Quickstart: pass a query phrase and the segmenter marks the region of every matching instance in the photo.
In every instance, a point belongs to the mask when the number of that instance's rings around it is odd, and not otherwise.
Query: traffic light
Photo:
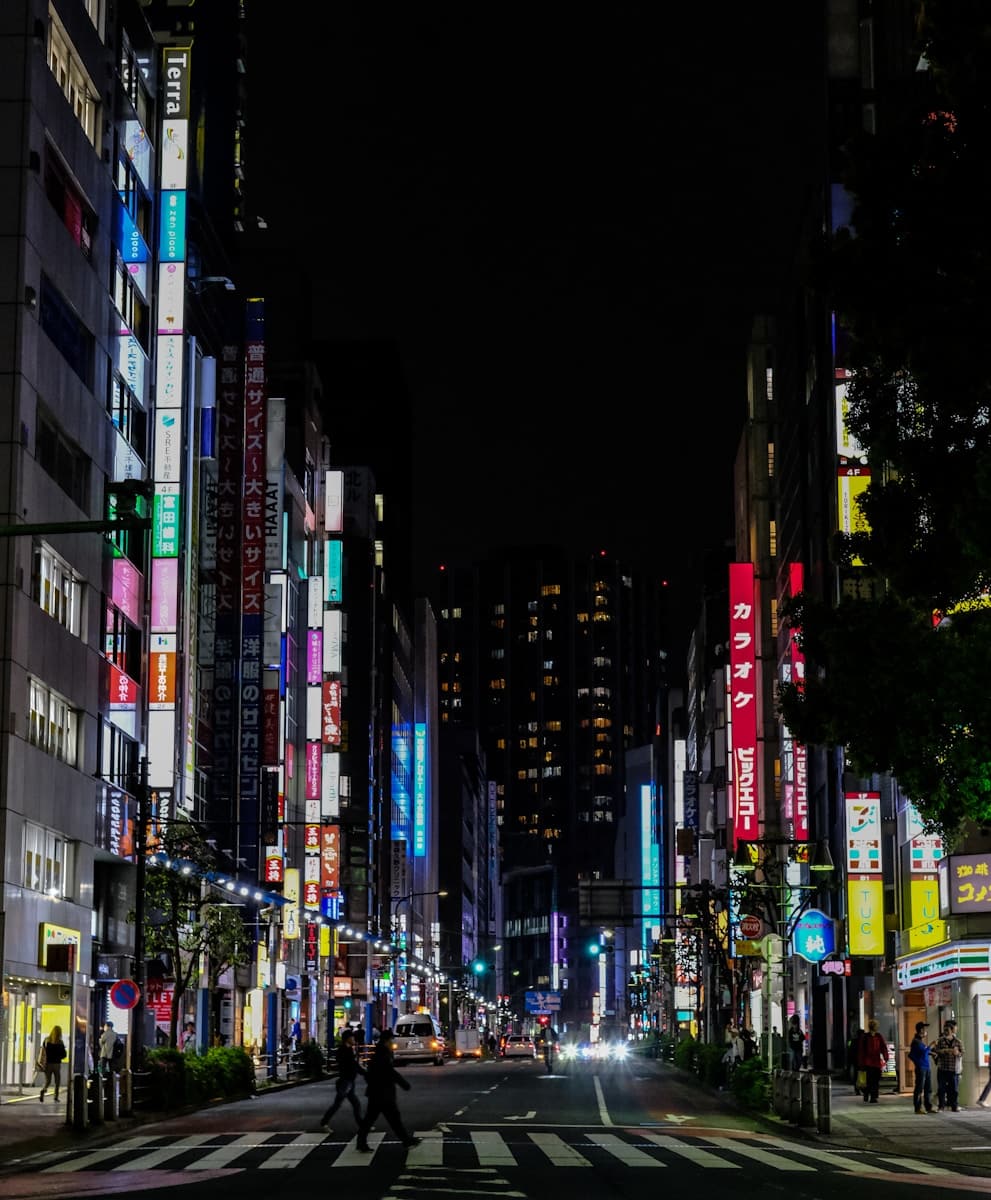
[[[480,975],[484,973],[486,969],[486,963],[482,960],[476,959],[472,965],[472,970],[476,975]]]
[[[549,1026],[549,1016],[545,1015],[541,1015],[539,1018],[539,1022],[540,1026],[545,1027]]]
[[[594,940],[588,942],[588,954],[597,956],[602,951],[602,945],[600,940],[597,938]]]
[[[352,1000],[349,996],[343,999],[343,1007],[347,1013],[352,1009]]]

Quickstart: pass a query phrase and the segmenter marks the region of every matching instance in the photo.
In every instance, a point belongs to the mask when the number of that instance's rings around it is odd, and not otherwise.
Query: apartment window
[[[92,254],[92,244],[97,224],[95,215],[51,146],[46,149],[44,181],[46,195],[51,205],[86,259],[90,259]]]
[[[108,400],[108,413],[116,429],[143,462],[147,462],[147,416],[135,395],[117,372],[113,371],[110,378],[110,390]]]
[[[22,887],[56,897],[67,897],[72,878],[73,856],[73,845],[66,838],[31,822],[25,822],[23,842],[23,864]]]
[[[47,276],[42,275],[40,283],[39,324],[72,369],[87,387],[92,389],[95,339],[77,315],[72,307]]]
[[[38,680],[32,678],[29,683],[29,741],[35,746],[72,765],[76,763],[79,717],[68,701]]]
[[[138,780],[140,761],[140,744],[109,721],[102,721],[98,743],[98,751],[97,776],[118,789],[133,793]]]
[[[65,31],[50,4],[49,9],[49,31],[48,64],[60,88],[69,102],[75,116],[93,146],[97,146],[98,89],[94,86],[85,71]]]
[[[81,624],[82,583],[68,564],[47,545],[39,543],[34,549],[32,588],[32,597],[45,612],[74,635],[79,637]]]
[[[114,272],[113,301],[125,325],[132,331],[140,346],[147,352],[149,347],[149,332],[148,307],[143,301],[135,285],[135,281],[121,255],[115,251]]]
[[[37,429],[35,449],[37,463],[81,509],[88,510],[89,460],[80,449],[60,432],[52,420],[39,410],[37,420]]]

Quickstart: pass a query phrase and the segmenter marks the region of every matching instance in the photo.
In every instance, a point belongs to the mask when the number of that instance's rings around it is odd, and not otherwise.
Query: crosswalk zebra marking
[[[708,1168],[727,1169],[739,1169],[740,1164],[723,1159],[700,1147],[687,1144],[669,1136],[646,1132],[641,1135],[648,1141],[661,1148],[682,1156],[697,1164]]]
[[[438,1131],[431,1130],[415,1133],[421,1140],[421,1145],[408,1148],[407,1164],[416,1167],[424,1167],[443,1166],[443,1135]]]
[[[724,1149],[759,1162],[778,1170],[791,1171],[815,1171],[815,1167],[805,1163],[795,1161],[773,1151],[746,1144],[737,1139],[726,1137],[706,1136],[707,1144]]]
[[[554,1166],[591,1166],[592,1164],[558,1135],[550,1133],[531,1132],[527,1135],[542,1151]]]
[[[259,1163],[258,1166],[263,1169],[291,1169],[297,1167],[314,1149],[323,1144],[325,1138],[321,1135],[316,1138],[311,1134],[304,1133],[296,1136],[291,1142],[279,1147],[275,1154]]]
[[[515,1157],[501,1134],[497,1132],[488,1130],[471,1130],[470,1135],[480,1166],[515,1166]]]
[[[334,1163],[333,1167],[346,1167],[369,1166],[375,1157],[375,1153],[385,1136],[384,1132],[369,1133],[367,1140],[368,1144],[371,1148],[372,1153],[365,1153],[358,1150],[356,1138],[348,1142]]]
[[[188,1169],[192,1171],[203,1171],[226,1167],[232,1162],[243,1154],[246,1149],[265,1145],[264,1135],[256,1133],[249,1133],[238,1137],[226,1145],[213,1150],[200,1159],[190,1164]]]
[[[71,1158],[42,1169],[42,1173],[63,1173],[71,1171],[85,1171],[111,1158],[115,1158],[128,1151],[147,1147],[147,1137],[134,1137],[106,1148],[89,1152],[78,1158]],[[184,1139],[184,1141],[193,1145],[199,1145],[210,1139],[212,1135],[195,1135],[195,1137]],[[170,1143],[167,1149],[167,1155],[175,1154],[175,1143]],[[124,1169],[138,1169],[132,1160]],[[151,1156],[146,1154],[137,1161]]]
[[[802,1145],[774,1138],[768,1139],[769,1143],[790,1153],[812,1158],[819,1162],[825,1162],[841,1170],[861,1173],[865,1171],[865,1164],[863,1159],[858,1160],[820,1147],[808,1148]]]
[[[589,1133],[588,1140],[616,1157],[626,1166],[651,1168],[666,1167],[665,1163],[633,1145],[625,1142],[616,1135]]]

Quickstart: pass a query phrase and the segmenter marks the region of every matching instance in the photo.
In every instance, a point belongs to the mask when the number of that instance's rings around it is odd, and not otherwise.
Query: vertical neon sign
[[[729,564],[729,620],[730,666],[729,697],[732,728],[732,766],[733,830],[734,842],[755,840],[759,833],[759,765],[757,739],[758,681],[756,658],[756,625],[755,582],[753,566],[748,562]]]

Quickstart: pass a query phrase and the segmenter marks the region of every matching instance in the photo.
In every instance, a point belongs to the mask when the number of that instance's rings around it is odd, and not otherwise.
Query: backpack
[[[116,1063],[123,1059],[124,1055],[124,1044],[121,1038],[117,1037],[115,1040],[110,1059],[111,1063]]]

